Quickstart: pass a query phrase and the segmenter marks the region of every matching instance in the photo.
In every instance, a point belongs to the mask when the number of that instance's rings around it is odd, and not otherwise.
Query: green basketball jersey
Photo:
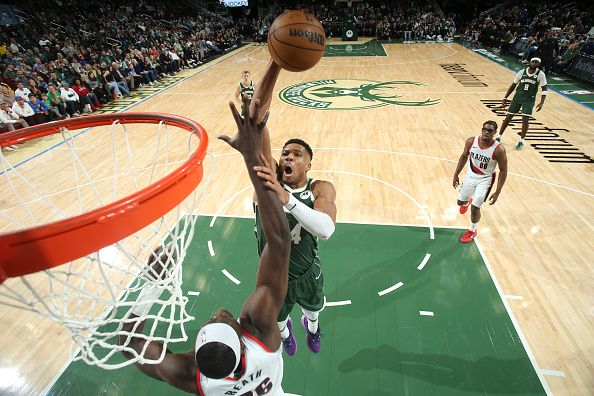
[[[527,67],[524,71],[516,89],[516,92],[514,96],[514,100],[521,100],[534,99],[536,96],[538,90],[539,84],[537,79],[540,72],[539,68],[532,76],[528,76]]]
[[[255,90],[254,91],[253,81],[250,81],[249,85],[248,86],[244,86],[242,82],[238,83],[240,84],[240,96],[242,99],[244,95],[247,94],[250,102],[254,94]]]
[[[297,220],[288,210],[284,209],[288,220],[292,240],[289,267],[289,281],[298,278],[309,269],[312,264],[317,263],[319,266],[318,247],[318,238],[303,228]],[[293,190],[286,186],[282,186],[292,195],[310,208],[314,208],[314,197],[311,188],[313,180],[309,179],[306,185],[302,188]],[[266,241],[259,216],[257,205],[255,207],[256,217],[255,230],[258,243],[258,253],[261,254],[264,248]]]

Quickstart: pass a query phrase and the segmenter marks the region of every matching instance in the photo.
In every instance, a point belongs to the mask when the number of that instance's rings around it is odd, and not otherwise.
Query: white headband
[[[235,355],[235,364],[231,372],[226,375],[231,375],[234,369],[239,365],[241,354],[240,340],[235,330],[230,325],[222,323],[210,323],[201,328],[197,335],[195,349],[195,355],[201,347],[206,344],[212,342],[219,342],[228,346],[232,349]]]
[[[537,62],[541,63],[541,59],[537,57],[534,57],[530,59],[531,63],[533,61],[539,61]]]

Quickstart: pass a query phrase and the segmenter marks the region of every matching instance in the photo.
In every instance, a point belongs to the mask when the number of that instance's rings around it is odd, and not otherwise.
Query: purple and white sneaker
[[[311,352],[318,353],[320,349],[321,328],[318,324],[318,329],[315,334],[310,332],[308,328],[308,322],[307,318],[304,314],[302,317],[302,324],[307,334],[307,343],[309,348]]]
[[[285,339],[282,339],[283,348],[287,355],[291,356],[295,355],[295,354],[297,350],[297,343],[292,331],[292,322],[290,318],[289,317],[287,324],[287,326],[289,330],[289,337]]]

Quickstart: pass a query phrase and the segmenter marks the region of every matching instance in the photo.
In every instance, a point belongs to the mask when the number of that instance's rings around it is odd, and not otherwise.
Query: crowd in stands
[[[141,86],[150,85],[185,68],[195,67],[212,57],[238,45],[240,37],[230,21],[186,9],[188,2],[173,2],[141,1],[132,6],[124,6],[117,3],[94,0],[82,2],[75,0],[59,0],[51,8],[43,1],[22,2],[18,8],[24,13],[23,24],[0,27],[0,131],[4,131],[92,112],[110,102],[130,95]]]
[[[290,0],[260,0],[259,4],[268,14],[258,16],[253,8],[235,19],[223,18],[199,8],[192,9],[193,2],[178,0],[163,2],[155,0],[141,0],[130,6],[101,0],[56,0],[49,8],[46,1],[34,0],[17,4],[24,18],[21,24],[0,27],[0,132],[26,126],[90,113],[110,102],[132,94],[141,86],[150,85],[185,68],[194,67],[238,45],[244,37],[264,44],[270,23],[285,10],[299,8],[310,11],[318,17],[329,37],[340,36],[346,13],[346,4],[328,0],[297,2]],[[546,73],[563,71],[579,54],[594,55],[594,42],[588,33],[592,27],[592,9],[579,9],[575,2],[567,6],[557,3],[528,0],[528,3],[513,3],[471,21],[461,29],[462,36],[471,43],[506,51],[517,37],[525,37],[527,45],[523,55],[525,63],[533,56],[541,56]],[[422,40],[451,41],[457,32],[458,17],[454,14],[444,14],[436,2],[416,0],[397,2],[382,0],[367,0],[352,4],[354,18],[360,36],[369,36],[384,40]]]
[[[395,40],[404,39],[408,41],[423,40],[451,41],[456,31],[455,14],[445,15],[436,3],[417,0],[401,2],[369,0],[361,2],[352,3],[357,28],[360,36],[375,37],[382,40]],[[268,8],[268,14],[255,18],[248,15],[236,21],[240,33],[247,37],[253,38],[254,42],[265,42],[268,28],[274,19],[286,9],[304,9],[314,14],[320,20],[328,37],[340,37],[347,6],[345,2],[337,3],[328,0],[304,2],[285,1],[277,1],[275,5]]]
[[[525,3],[515,3],[507,7],[503,7],[472,21],[461,30],[465,39],[469,40],[472,44],[485,46],[506,53],[517,38],[521,37],[526,43],[522,56],[522,62],[527,63],[532,57],[539,56],[542,60],[542,66],[546,73],[552,72],[557,73],[563,72],[579,54],[594,55],[594,48],[591,30],[593,25],[593,18],[592,7],[585,9],[581,8],[577,3],[545,2],[538,1]]]

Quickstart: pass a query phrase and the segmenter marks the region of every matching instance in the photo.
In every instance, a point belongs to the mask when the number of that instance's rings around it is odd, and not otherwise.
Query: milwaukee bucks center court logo
[[[327,79],[300,83],[284,88],[279,95],[281,100],[295,106],[321,110],[355,110],[381,107],[390,105],[409,106],[426,106],[438,104],[442,99],[426,98],[430,95],[423,91],[427,84],[414,81],[390,81],[384,82],[369,80],[337,79]]]

